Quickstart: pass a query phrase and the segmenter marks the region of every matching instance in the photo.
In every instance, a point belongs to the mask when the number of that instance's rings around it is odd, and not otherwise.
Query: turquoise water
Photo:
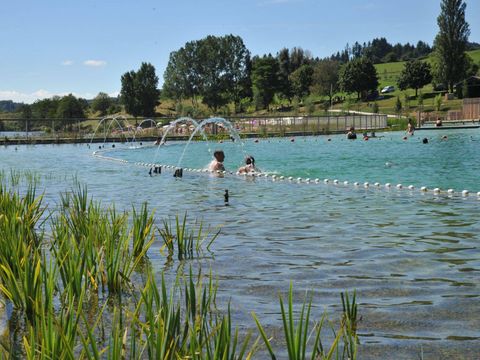
[[[480,283],[480,223],[478,219],[479,200],[475,194],[469,197],[426,194],[417,191],[324,184],[310,184],[228,175],[222,178],[202,173],[184,172],[184,178],[174,179],[170,170],[164,170],[161,176],[149,176],[147,167],[136,166],[131,162],[154,162],[176,165],[186,143],[170,143],[158,150],[154,148],[129,149],[118,144],[113,149],[106,143],[106,155],[130,161],[126,164],[92,157],[93,150],[84,145],[10,146],[0,148],[0,168],[35,171],[40,174],[46,200],[52,210],[59,201],[59,192],[72,188],[72,176],[87,184],[90,192],[95,198],[128,210],[146,200],[155,209],[158,225],[163,218],[188,211],[189,217],[202,219],[213,227],[222,226],[221,235],[212,247],[212,254],[193,261],[193,265],[212,270],[219,280],[218,304],[223,307],[231,300],[234,320],[243,329],[256,327],[249,312],[255,311],[269,332],[278,336],[281,326],[277,293],[285,293],[292,280],[299,300],[307,289],[314,292],[314,314],[318,319],[326,308],[334,319],[340,310],[339,292],[356,289],[362,318],[360,325],[360,358],[418,359],[422,351],[425,358],[476,358],[480,350]],[[434,187],[478,191],[480,131],[432,131],[418,133],[404,142],[401,133],[377,134],[383,137],[366,141],[347,141],[341,136],[296,138],[293,143],[289,139],[249,140],[242,146],[233,142],[211,143],[210,149],[223,148],[226,154],[226,168],[234,170],[241,164],[245,153],[254,155],[259,169],[285,176],[336,179],[342,181],[375,182]],[[182,167],[204,168],[210,160],[207,143],[192,143],[187,150]],[[149,257],[158,271],[164,268],[165,259],[160,253],[160,240],[150,250]],[[229,206],[224,206],[224,189],[230,192]],[[431,140],[426,146],[420,142],[425,135]],[[172,274],[177,271],[178,263],[166,271]],[[448,141],[440,140],[446,133]]]
[[[452,131],[419,131],[407,140],[403,140],[403,133],[383,133],[367,141],[360,140],[352,141],[346,140],[343,135],[310,137],[297,137],[293,143],[290,138],[261,140],[257,143],[251,139],[244,142],[243,146],[229,141],[221,143],[191,143],[186,150],[181,166],[191,168],[205,168],[211,159],[210,152],[216,149],[223,149],[226,155],[225,168],[235,171],[241,166],[245,154],[252,154],[256,159],[256,165],[264,171],[289,177],[318,178],[322,179],[326,178],[352,182],[374,182],[421,186],[445,189],[480,191],[478,176],[480,172],[480,130],[454,130]],[[106,154],[132,161],[177,165],[185,146],[183,143],[170,143],[159,149],[151,147],[132,151],[124,150]],[[424,136],[430,140],[428,144],[421,143]],[[445,135],[449,136],[447,140],[440,139]]]

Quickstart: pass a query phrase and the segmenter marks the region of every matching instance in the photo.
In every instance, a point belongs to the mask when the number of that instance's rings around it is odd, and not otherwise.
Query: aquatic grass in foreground
[[[217,238],[220,233],[220,229],[210,237],[210,231],[203,231],[203,221],[197,227],[197,231],[187,228],[187,213],[185,213],[181,222],[177,214],[175,218],[175,227],[172,226],[170,220],[163,220],[163,229],[159,229],[159,232],[164,242],[162,249],[167,249],[169,258],[170,260],[177,250],[177,256],[179,260],[192,259],[196,255],[198,256],[202,251],[202,246],[206,241],[206,250],[210,252],[210,247]]]
[[[342,302],[344,303],[342,318],[340,322],[340,328],[335,332],[333,325],[331,327],[335,338],[327,351],[322,342],[321,335],[326,318],[326,314],[324,314],[321,320],[315,324],[312,330],[309,329],[312,304],[312,296],[305,297],[299,316],[295,324],[293,304],[293,287],[291,283],[288,295],[288,303],[286,308],[281,295],[279,299],[283,328],[289,360],[320,359],[356,359],[358,338],[356,332],[356,312],[355,293],[350,303],[349,295],[341,293]],[[276,359],[277,357],[268,337],[255,313],[252,314],[262,338],[272,359]],[[311,353],[307,358],[307,348],[311,348]],[[313,335],[313,344],[309,344],[310,340]],[[343,339],[343,347],[339,345]]]
[[[252,331],[242,335],[232,323],[230,303],[223,312],[216,306],[217,283],[212,275],[194,274],[192,267],[184,277],[178,274],[173,282],[167,282],[162,271],[161,279],[156,279],[150,267],[145,267],[145,285],[140,286],[132,281],[133,272],[137,270],[154,238],[152,234],[153,214],[148,215],[146,203],[135,215],[129,228],[128,214],[117,212],[113,206],[106,208],[89,198],[86,187],[79,187],[69,195],[62,196],[60,210],[51,216],[51,238],[43,235],[41,196],[35,198],[35,185],[30,186],[23,197],[18,192],[10,191],[2,182],[0,193],[0,291],[11,305],[22,326],[18,331],[22,340],[19,342],[10,337],[10,344],[2,344],[0,358],[55,359],[136,359],[143,358],[180,359],[251,359],[259,349],[258,343],[261,337],[273,359],[275,353],[257,317],[253,315],[260,334],[251,346]],[[305,359],[307,348],[311,348],[312,358],[355,358],[357,345],[357,307],[355,298],[342,297],[344,310],[341,325],[328,351],[324,350],[320,332],[326,320],[326,315],[310,331],[311,296],[303,305],[299,321],[294,324],[292,292],[291,286],[287,307],[280,298],[280,306],[289,359]],[[182,269],[193,256],[200,254],[205,243],[207,251],[219,232],[210,237],[199,223],[196,230],[188,230],[186,213],[181,221],[177,215],[174,231],[170,225],[159,232],[178,244],[171,251],[177,251]],[[313,335],[313,346],[309,341]]]

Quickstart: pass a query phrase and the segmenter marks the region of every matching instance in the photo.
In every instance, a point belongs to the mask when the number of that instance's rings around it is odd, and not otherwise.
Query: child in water
[[[243,174],[253,172],[258,172],[258,170],[255,166],[255,161],[254,157],[249,155],[245,159],[245,163],[246,165],[239,168],[238,173]]]

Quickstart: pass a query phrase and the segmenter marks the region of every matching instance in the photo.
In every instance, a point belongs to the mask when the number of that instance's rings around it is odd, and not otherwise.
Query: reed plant
[[[203,246],[206,242],[205,249],[210,252],[210,247],[217,238],[220,233],[220,229],[212,234],[207,230],[206,232],[203,228],[203,222],[200,222],[197,227],[196,231],[187,227],[187,215],[186,211],[182,219],[176,214],[175,221],[175,227],[172,226],[170,221],[166,220],[163,221],[163,229],[159,229],[159,232],[164,242],[163,249],[167,249],[169,258],[173,257],[176,251],[179,260],[191,259],[201,254],[203,250]]]
[[[357,345],[358,341],[356,330],[351,326],[354,322],[356,327],[356,309],[355,296],[350,300],[347,293],[345,296],[342,292],[342,301],[345,301],[344,309],[340,323],[340,328],[336,331],[332,328],[334,338],[328,349],[323,345],[322,340],[321,333],[326,322],[326,314],[323,315],[320,321],[314,324],[313,329],[310,328],[311,324],[310,320],[312,305],[312,300],[311,296],[305,297],[304,301],[301,307],[299,318],[295,321],[293,301],[293,288],[291,283],[288,295],[287,305],[286,307],[281,296],[279,298],[280,308],[287,351],[288,359],[292,360],[317,359],[356,359],[357,353]],[[255,313],[251,313],[272,360],[277,358],[270,339],[267,335]]]
[[[139,212],[136,211],[135,207],[132,207],[132,221],[133,223],[131,231],[131,235],[133,243],[133,255],[138,256],[143,253],[145,248],[150,246],[150,245],[154,240],[153,227],[154,229],[154,211],[150,215],[148,211],[148,206],[146,202],[142,204],[142,206]]]

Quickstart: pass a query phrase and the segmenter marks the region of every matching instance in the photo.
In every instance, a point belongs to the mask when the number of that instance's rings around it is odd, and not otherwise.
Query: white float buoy
[[[288,179],[290,181],[294,180],[292,179],[294,178],[290,176]]]
[[[299,176],[297,179],[298,182],[301,182],[302,180],[301,176],[300,178]]]
[[[324,179],[324,183],[327,184],[329,183],[329,179]]]
[[[409,190],[413,190],[416,188],[412,185],[409,185],[408,188]]]
[[[480,192],[477,192],[477,196],[480,197]]]
[[[380,187],[380,183],[378,182],[377,181],[374,185],[374,186],[379,187]]]
[[[391,186],[391,184],[390,183],[386,183],[385,186],[386,188],[390,188]]]
[[[284,180],[284,176],[280,176],[280,180]]]
[[[358,182],[354,182],[354,186],[357,186],[355,187],[359,186],[359,183]]]
[[[334,184],[338,184],[339,182],[336,178],[333,182]]]
[[[434,194],[439,194],[440,192],[440,188],[434,188],[433,191]]]
[[[468,196],[469,195],[469,191],[467,190],[463,190],[462,192],[462,196]]]
[[[348,181],[344,181],[343,183],[344,185],[348,185],[350,183]]]
[[[310,182],[310,178],[308,178],[304,181],[308,183]]]
[[[367,182],[365,182],[364,185],[365,188],[368,188],[369,187],[369,183]]]
[[[319,183],[320,180],[317,178],[315,179],[315,183]]]
[[[402,184],[398,184],[396,185],[397,189],[402,189],[403,187],[403,185]]]
[[[427,187],[423,186],[419,189],[423,192],[427,192],[428,191]]]
[[[449,194],[453,194],[454,192],[454,190],[452,189],[448,189],[447,192]]]

